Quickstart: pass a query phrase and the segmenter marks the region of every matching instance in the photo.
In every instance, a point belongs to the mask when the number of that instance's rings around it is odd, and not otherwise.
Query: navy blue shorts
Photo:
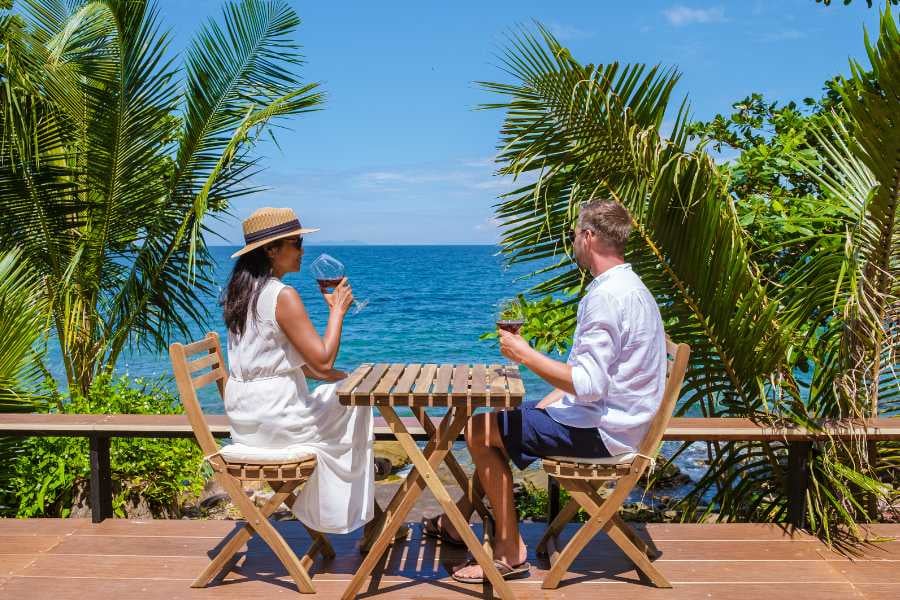
[[[580,428],[564,425],[556,421],[543,409],[535,408],[536,402],[523,403],[518,409],[497,412],[497,421],[506,452],[510,459],[519,469],[523,470],[540,457],[553,456],[561,456],[581,458],[601,458],[610,456],[597,428]]]

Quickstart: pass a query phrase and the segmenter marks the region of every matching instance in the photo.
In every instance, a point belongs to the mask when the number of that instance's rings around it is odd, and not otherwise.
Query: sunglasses
[[[572,229],[567,232],[567,237],[570,244],[574,244],[576,238],[577,238],[578,234],[575,229]],[[582,229],[581,233],[583,233],[587,231],[592,231],[587,229]]]

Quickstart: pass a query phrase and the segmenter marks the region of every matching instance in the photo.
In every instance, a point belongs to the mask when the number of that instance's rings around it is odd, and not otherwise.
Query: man
[[[666,349],[662,320],[653,296],[624,259],[625,244],[631,231],[631,216],[621,204],[610,200],[594,200],[582,206],[575,229],[570,233],[576,264],[594,276],[578,307],[577,322],[570,355],[564,364],[533,350],[522,337],[500,330],[500,351],[511,360],[523,365],[556,388],[538,403],[525,403],[520,409],[474,415],[466,432],[467,443],[481,483],[491,505],[496,522],[493,555],[498,568],[505,578],[528,577],[527,549],[518,531],[513,498],[513,480],[509,460],[522,470],[542,455],[592,458],[635,452],[661,403],[665,383]],[[452,543],[460,540],[451,522],[442,515],[424,522],[426,533]],[[471,560],[451,574],[460,582],[477,583],[483,580],[482,568]],[[459,503],[465,515],[471,510],[465,497]]]

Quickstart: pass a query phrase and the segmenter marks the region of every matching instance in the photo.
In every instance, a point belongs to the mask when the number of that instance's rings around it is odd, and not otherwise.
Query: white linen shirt
[[[571,366],[575,394],[566,394],[546,409],[551,418],[564,425],[581,428],[597,427],[609,454],[614,455],[638,451],[638,447],[661,403],[665,385],[666,359],[665,334],[658,307],[653,296],[629,265],[625,263],[607,270],[592,281],[578,306],[576,327],[571,350],[567,362]]]

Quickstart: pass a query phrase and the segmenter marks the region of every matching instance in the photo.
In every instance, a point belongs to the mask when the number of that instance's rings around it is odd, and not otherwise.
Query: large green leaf
[[[201,297],[212,292],[211,261],[205,246],[207,217],[226,214],[231,202],[258,189],[247,182],[258,169],[254,148],[256,139],[291,116],[314,109],[323,99],[315,84],[301,83],[297,70],[303,63],[293,36],[300,19],[284,1],[245,0],[227,3],[221,21],[211,21],[195,36],[182,68],[166,59],[169,39],[153,3],[129,0],[98,0],[68,3],[50,0],[23,0],[23,11],[0,19],[3,49],[0,65],[0,152],[0,203],[5,215],[0,227],[0,249],[21,245],[23,258],[43,279],[70,386],[85,390],[98,371],[112,367],[123,349],[132,343],[162,348],[173,335],[187,336],[193,323],[203,323],[207,317]]]

